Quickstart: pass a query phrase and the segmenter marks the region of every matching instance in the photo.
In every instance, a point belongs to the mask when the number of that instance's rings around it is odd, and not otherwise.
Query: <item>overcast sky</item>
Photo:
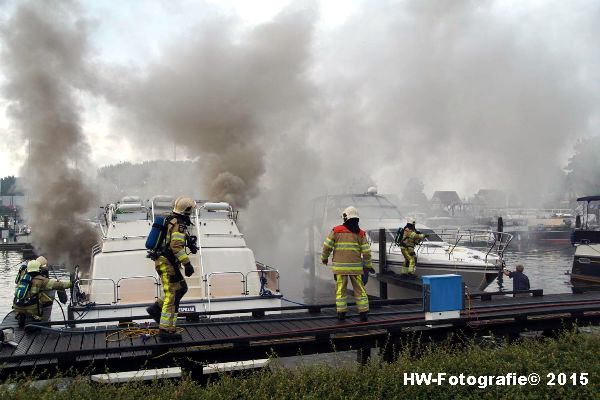
[[[156,104],[133,104],[122,97],[143,94],[161,97],[158,91],[150,91],[153,82],[136,82],[148,76],[168,82],[180,75],[165,75],[165,66],[179,69],[178,50],[188,58],[196,40],[210,41],[210,26],[226,26],[231,41],[215,44],[229,53],[243,47],[250,30],[278,20],[280,13],[311,9],[301,39],[307,51],[297,56],[303,67],[289,76],[307,78],[293,88],[301,94],[286,106],[302,117],[294,120],[274,114],[270,98],[264,108],[249,108],[246,113],[263,113],[265,118],[251,123],[258,128],[256,146],[294,136],[270,137],[260,132],[277,118],[306,127],[306,136],[299,147],[310,154],[297,156],[299,164],[314,158],[314,174],[329,170],[335,178],[347,173],[343,158],[351,159],[352,171],[381,185],[385,191],[397,193],[410,176],[406,169],[425,180],[427,191],[456,188],[465,195],[489,184],[490,176],[505,187],[517,181],[516,188],[527,187],[542,174],[565,165],[576,139],[599,133],[599,1],[354,1],[330,0],[298,2],[281,1],[109,1],[82,2],[78,14],[85,19],[90,43],[89,57],[100,80],[134,77],[109,89],[78,90],[74,93],[79,109],[83,133],[89,144],[90,160],[95,166],[156,158],[189,157],[198,157],[198,151],[189,152],[183,136],[161,146],[139,146],[149,127],[144,125],[143,116],[155,111]],[[0,92],[0,176],[18,174],[28,151],[19,127],[6,112],[10,101]],[[257,156],[265,158],[254,178],[272,183],[279,151],[287,154],[299,146],[283,147],[272,146]],[[0,0],[0,18],[4,31],[19,2]],[[168,117],[154,121],[166,129]],[[8,80],[0,65],[0,84]],[[274,42],[278,38],[265,35],[265,42]],[[249,91],[245,85],[228,88]],[[295,16],[281,23],[294,24]],[[218,76],[223,82],[237,78]],[[274,63],[280,55],[272,49]],[[128,90],[115,95],[122,85]]]

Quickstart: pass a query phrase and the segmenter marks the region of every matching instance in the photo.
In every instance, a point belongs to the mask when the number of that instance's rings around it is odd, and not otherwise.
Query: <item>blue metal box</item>
[[[462,276],[455,274],[449,274],[445,275],[432,275],[422,276],[423,289],[424,312],[438,312],[460,310],[463,308],[463,293]]]

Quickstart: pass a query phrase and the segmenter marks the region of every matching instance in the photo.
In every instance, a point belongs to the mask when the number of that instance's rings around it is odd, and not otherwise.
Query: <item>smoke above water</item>
[[[83,135],[76,97],[77,91],[85,81],[85,61],[88,50],[86,23],[78,15],[72,2],[28,2],[19,4],[14,14],[1,29],[2,47],[2,69],[7,81],[2,91],[9,102],[8,113],[28,147],[28,156],[20,174],[23,180],[28,201],[25,210],[26,218],[32,227],[32,240],[38,253],[45,255],[51,263],[65,262],[69,268],[76,264],[86,266],[89,261],[91,245],[97,238],[91,225],[81,219],[81,215],[97,204],[92,188],[82,171],[88,166],[89,147]]]
[[[406,181],[413,176],[423,180],[430,194],[433,190],[458,190],[462,196],[471,196],[480,188],[503,189],[530,198],[556,188],[569,154],[579,137],[597,133],[590,122],[598,110],[598,23],[600,4],[587,2],[543,2],[539,4],[495,1],[368,1],[344,24],[325,39],[319,49],[320,71],[319,85],[332,108],[324,121],[323,148],[327,148],[330,156],[324,159],[327,170],[339,170],[341,157],[353,158],[356,169],[368,170],[383,192],[400,193]]]

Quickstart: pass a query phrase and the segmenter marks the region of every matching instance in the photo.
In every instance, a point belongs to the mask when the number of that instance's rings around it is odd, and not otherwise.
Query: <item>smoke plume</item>
[[[207,22],[164,51],[164,57],[148,66],[143,78],[120,79],[120,87],[109,94],[109,98],[119,106],[128,119],[135,120],[138,140],[153,143],[163,143],[165,139],[173,141],[191,157],[208,160],[209,166],[203,170],[208,192],[203,197],[213,200],[225,200],[237,207],[246,207],[250,199],[257,195],[260,177],[265,173],[265,156],[269,149],[296,121],[298,113],[310,98],[310,87],[307,83],[307,65],[313,18],[308,11],[286,11],[270,22],[239,33],[233,21],[219,18]]]
[[[84,60],[88,54],[87,31],[86,23],[79,16],[72,2],[28,2],[20,4],[6,25],[2,27],[3,55],[3,71],[8,79],[3,93],[9,101],[8,112],[28,146],[28,157],[21,172],[27,196],[26,217],[32,227],[33,242],[38,252],[47,256],[51,263],[62,262],[85,265],[89,262],[90,248],[95,239],[95,233],[91,226],[80,219],[81,215],[96,204],[94,194],[82,171],[87,167],[89,149],[82,133],[78,107],[76,100],[76,89],[84,83],[86,78]]]

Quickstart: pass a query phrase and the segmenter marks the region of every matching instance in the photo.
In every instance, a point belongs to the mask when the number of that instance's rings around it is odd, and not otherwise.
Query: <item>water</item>
[[[531,246],[525,246],[509,248],[505,254],[505,259],[508,269],[512,271],[518,263],[524,265],[524,273],[529,277],[530,283],[532,289],[543,289],[545,294],[556,293],[571,293],[570,277],[567,273],[571,271],[575,249],[571,244],[557,245]],[[496,280],[487,288],[487,291],[506,290],[512,290],[512,284],[511,279],[505,276],[503,280],[503,285]]]
[[[518,263],[523,264],[525,268],[524,272],[529,277],[532,289],[541,288],[546,293],[569,293],[571,289],[569,277],[566,273],[570,271],[574,252],[574,248],[569,245],[535,246],[524,246],[520,247],[512,246],[505,252],[505,258],[508,269],[513,270]],[[304,304],[311,303],[334,303],[334,286],[320,283],[317,288],[305,281],[302,285],[303,273],[303,267],[290,266],[278,266],[281,273],[281,280],[280,284],[282,292],[286,298],[292,301]],[[0,319],[10,311],[15,287],[14,280],[23,256],[18,252],[0,252]],[[512,283],[508,277],[504,277],[502,284],[496,280],[488,287],[486,291],[512,290]],[[58,268],[52,276],[63,280],[68,278],[67,272]],[[53,318],[57,317],[62,318],[60,307],[53,307]],[[286,270],[292,272],[286,274]]]
[[[12,310],[12,304],[15,288],[15,279],[20,266],[23,264],[23,258],[22,253],[13,251],[0,251],[0,322],[4,317],[4,316]],[[61,280],[65,280],[69,279],[69,275],[64,269],[58,268],[54,268],[49,277]],[[59,316],[62,318],[60,307],[53,307],[53,319]]]

